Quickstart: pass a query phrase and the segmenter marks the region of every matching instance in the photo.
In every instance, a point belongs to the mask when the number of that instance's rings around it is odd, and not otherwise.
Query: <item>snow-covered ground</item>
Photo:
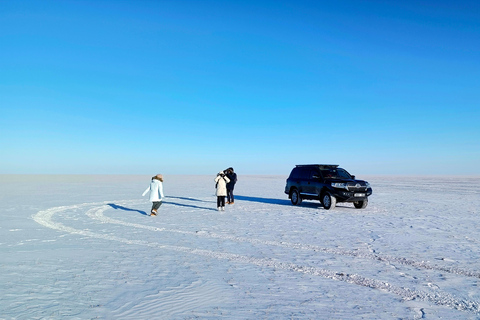
[[[480,177],[441,177],[357,176],[370,182],[374,192],[366,209],[358,210],[350,204],[339,204],[334,210],[326,211],[317,201],[304,201],[301,206],[292,206],[284,192],[286,176],[239,176],[235,205],[228,205],[225,212],[217,212],[213,176],[165,176],[164,189],[167,197],[156,218],[147,216],[151,204],[140,195],[149,184],[150,176],[32,176],[0,175],[0,319],[220,319],[480,319]]]

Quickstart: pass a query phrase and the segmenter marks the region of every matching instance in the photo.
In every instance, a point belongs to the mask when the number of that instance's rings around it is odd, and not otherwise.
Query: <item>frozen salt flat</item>
[[[216,211],[213,176],[165,176],[164,186],[166,198],[157,217],[146,216],[151,204],[140,195],[148,185],[150,176],[32,176],[0,175],[0,319],[261,319],[480,319],[480,233],[480,177],[409,177],[387,176],[357,177],[370,181],[374,192],[366,209],[356,209],[350,204],[338,204],[334,210],[326,211],[317,201],[304,201],[301,206],[292,206],[284,192],[286,176],[244,176],[240,174],[236,190],[236,202],[223,212]]]

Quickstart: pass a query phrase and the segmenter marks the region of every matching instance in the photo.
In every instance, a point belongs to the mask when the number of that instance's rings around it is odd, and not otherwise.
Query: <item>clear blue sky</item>
[[[51,174],[213,174],[232,165],[239,174],[288,174],[296,163],[336,163],[357,175],[382,174],[480,174],[480,1],[468,1],[140,1],[5,1],[0,1],[0,173]]]

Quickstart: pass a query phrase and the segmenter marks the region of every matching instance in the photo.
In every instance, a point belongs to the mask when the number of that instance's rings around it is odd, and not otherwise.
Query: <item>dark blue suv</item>
[[[372,188],[368,182],[361,180],[357,180],[344,169],[340,168],[336,165],[313,164],[311,165],[297,165],[291,172],[289,177],[286,182],[285,192],[289,197],[293,205],[300,205],[303,199],[310,200],[319,200],[326,210],[335,208],[337,202],[352,202],[356,208],[361,209],[366,208],[368,202],[368,198],[372,193]]]

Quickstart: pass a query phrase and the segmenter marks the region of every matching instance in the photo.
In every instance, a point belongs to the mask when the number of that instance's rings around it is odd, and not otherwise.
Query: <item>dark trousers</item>
[[[217,196],[217,207],[225,207],[225,196]]]
[[[152,207],[151,211],[158,210],[162,204],[162,202],[160,201],[158,202],[154,202],[152,203]]]
[[[234,200],[233,189],[227,189],[227,202],[234,202]]]

